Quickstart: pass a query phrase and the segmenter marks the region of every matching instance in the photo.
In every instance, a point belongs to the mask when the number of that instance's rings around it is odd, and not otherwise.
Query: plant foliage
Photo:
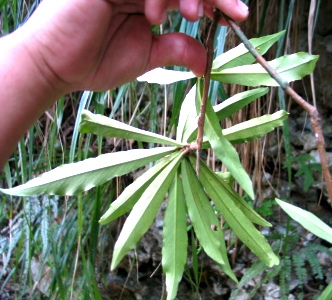
[[[191,145],[196,136],[198,108],[202,97],[202,79],[198,79],[197,83],[186,96],[182,106],[175,140],[115,121],[100,115],[94,115],[87,111],[83,112],[79,127],[81,132],[100,136],[125,138],[148,143],[160,144],[164,146],[147,149],[139,149],[107,154],[62,166],[46,173],[20,186],[9,189],[0,189],[5,194],[24,196],[45,193],[49,194],[68,195],[79,194],[119,176],[126,174],[143,166],[158,161],[155,165],[132,184],[127,187],[100,220],[100,224],[105,224],[130,211],[115,246],[111,266],[113,270],[131,248],[132,249],[151,225],[165,196],[169,195],[165,218],[162,266],[166,275],[168,299],[174,299],[184,270],[187,246],[186,217],[188,215],[200,245],[209,256],[218,263],[225,273],[235,281],[237,280],[228,260],[222,225],[212,206],[212,202],[228,224],[243,243],[263,262],[269,267],[279,264],[279,260],[262,234],[254,225],[271,226],[252,209],[228,183],[215,173],[201,160],[201,172],[196,175],[195,168],[196,155]],[[259,138],[281,124],[288,114],[284,111],[250,120],[226,129],[222,129],[219,121],[229,116],[267,92],[267,88],[259,88],[236,95],[214,108],[209,102],[206,113],[204,148],[212,148],[216,155],[227,168],[231,175],[240,185],[251,199],[255,197],[250,178],[243,168],[233,143],[242,143]],[[277,85],[258,64],[245,65],[254,61],[249,58],[247,51],[241,46],[223,54],[216,58],[211,76],[216,80],[252,86],[269,85]],[[301,78],[313,70],[317,57],[308,54],[300,53],[275,59],[271,63],[288,82]],[[282,33],[254,40],[263,53],[283,34]],[[158,83],[165,83],[164,72],[150,73]],[[184,71],[182,76],[177,74],[175,80],[192,78]]]

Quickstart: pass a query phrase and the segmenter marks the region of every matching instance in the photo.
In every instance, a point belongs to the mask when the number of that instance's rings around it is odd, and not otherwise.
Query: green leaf
[[[228,201],[233,201],[233,202],[251,222],[261,226],[271,227],[272,225],[260,216],[253,208],[249,206],[246,202],[225,180],[224,176],[222,177],[217,173],[213,173],[217,176],[211,176],[214,178],[210,180],[218,180],[219,187],[219,191],[220,195],[227,197]],[[193,157],[190,157],[190,161],[194,169],[196,161]],[[201,159],[201,165],[205,168],[212,172],[206,164]]]
[[[317,300],[328,300],[332,299],[332,280],[324,290]]]
[[[133,208],[122,229],[119,237],[114,247],[114,251],[111,265],[111,269],[114,269],[129,250],[133,248],[134,246],[151,225],[166,194],[168,189],[176,174],[179,164],[183,157],[183,153],[179,151],[177,157],[170,162],[155,179],[147,188]]]
[[[277,127],[282,125],[284,120],[287,118],[288,114],[286,111],[279,111],[271,115],[266,115],[243,122],[226,129],[223,129],[222,132],[224,136],[230,143],[234,144],[238,144],[248,142],[260,138]],[[202,149],[206,149],[212,147],[206,138],[203,141]]]
[[[183,143],[188,142],[188,138],[195,130],[195,134],[194,138],[196,138],[197,132],[197,114],[195,106],[195,101],[197,88],[195,84],[186,96],[182,104],[180,112],[178,125],[177,127],[176,140]]]
[[[269,267],[279,264],[279,259],[274,253],[262,234],[258,231],[249,219],[244,215],[242,211],[232,200],[228,193],[221,192],[220,187],[220,180],[217,175],[201,162],[201,166],[199,178],[207,193],[210,197],[229,225],[242,242],[247,245],[249,249],[263,261]]]
[[[130,139],[143,142],[153,143],[157,143],[165,145],[176,146],[180,147],[184,145],[181,144],[172,139],[165,137],[161,135],[140,129],[134,127],[115,120],[109,118],[105,116],[99,115],[94,114],[87,110],[83,110],[82,117],[79,127],[80,132],[85,133],[91,133],[107,137],[113,137],[126,139]]]
[[[170,189],[164,221],[163,232],[162,261],[163,270],[165,274],[166,278],[167,299],[170,300],[176,298],[179,283],[183,275],[185,265],[187,261],[187,254],[188,240],[186,216],[186,210],[182,185],[179,172],[175,177]]]
[[[214,60],[212,68],[212,72],[218,72],[224,69],[232,68],[238,66],[245,65],[253,63],[255,59],[245,46],[241,44],[236,47],[224,53],[219,56]],[[258,38],[254,38],[249,40],[250,42],[256,49],[261,55],[265,54],[270,47],[283,35],[284,35],[285,31],[281,31],[281,32],[274,34]]]
[[[110,180],[115,177],[123,175],[130,172],[151,162],[159,159],[173,152],[177,148],[171,147],[161,147],[150,149],[137,149],[101,155],[95,158],[91,158],[80,162],[68,164],[58,167],[37,177],[22,185],[9,189],[0,189],[0,191],[6,194],[21,196],[28,196],[43,193],[61,195],[74,195],[90,189],[94,187],[102,184]]]
[[[221,172],[216,172],[216,175],[221,178],[223,182],[224,182],[230,186],[232,186],[234,183],[234,178],[231,174],[230,172],[223,172],[219,171]]]
[[[156,83],[162,85],[169,84],[180,81],[185,80],[191,79],[196,77],[192,72],[188,72],[169,70],[161,68],[157,68],[148,72],[137,78],[137,80],[141,82],[145,81],[149,83]]]
[[[219,120],[222,120],[226,118],[231,117],[234,113],[238,111],[248,104],[260,97],[266,94],[269,90],[268,88],[259,88],[255,89],[239,93],[227,99],[221,103],[213,107],[216,113]]]
[[[125,189],[121,194],[115,201],[111,203],[110,207],[107,211],[101,218],[99,222],[100,224],[104,225],[114,220],[120,216],[131,210],[132,208],[142,195],[147,188],[163,169],[168,164],[175,158],[179,155],[178,150],[170,155],[163,158],[153,167],[151,168],[131,184],[125,188]]]
[[[240,123],[229,128],[223,130],[223,133],[226,139],[233,144],[236,144],[248,142],[254,140],[263,136],[269,132],[273,131],[276,127],[281,126],[287,118],[288,114],[286,111],[280,111],[276,112],[271,115],[267,114],[263,116],[259,117]]]
[[[285,212],[294,220],[301,224],[303,227],[317,236],[331,243],[332,243],[332,228],[322,221],[312,213],[290,204],[279,199],[276,199],[276,201]]]
[[[316,161],[313,157],[308,154],[302,154],[296,157],[293,157],[286,162],[288,163],[285,163],[284,167],[288,167],[294,163],[298,163],[299,164],[299,168],[297,172],[295,173],[295,177],[303,175],[304,178],[303,189],[306,193],[307,192],[312,184],[314,184],[316,181],[313,175],[313,171],[315,170],[317,171],[321,171],[321,164],[317,163],[311,163],[311,161]]]
[[[248,175],[245,171],[240,161],[238,154],[235,149],[231,144],[224,136],[221,129],[218,119],[209,101],[207,101],[204,131],[209,142],[217,157],[224,163],[228,170],[243,189],[253,200],[254,194],[251,181]],[[196,97],[196,109],[200,106],[202,101],[201,96],[202,81],[198,79],[198,91]]]
[[[274,79],[273,80],[264,68],[259,64],[255,64],[251,65],[245,65],[223,70],[219,72],[211,72],[211,79],[226,83],[233,83],[248,86],[280,86]],[[289,82],[300,79],[312,72],[318,59],[318,56],[307,54],[309,53],[300,52],[295,54],[283,56],[267,63],[286,81]]]
[[[267,93],[269,88],[259,88],[252,90],[243,92],[235,95],[222,102],[222,103],[215,106],[213,108],[216,113],[219,120],[221,120],[231,116],[242,108],[246,105]],[[195,96],[191,95],[190,101],[186,102],[184,110],[188,116],[185,122],[186,122],[185,133],[183,137],[182,142],[191,142],[196,139],[197,133],[197,112],[190,112],[190,116],[189,113],[190,109],[193,105],[194,100],[191,100]]]
[[[200,243],[208,255],[219,264],[226,274],[236,281],[237,280],[230,267],[227,255],[223,232],[220,226],[218,218],[213,210],[201,184],[198,180],[195,172],[190,163],[185,158],[182,162],[181,169],[184,193],[186,201],[188,213],[196,234]]]

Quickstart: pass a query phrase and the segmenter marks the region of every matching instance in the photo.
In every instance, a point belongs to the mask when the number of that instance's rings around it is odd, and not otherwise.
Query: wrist
[[[0,39],[0,80],[1,84],[0,95],[0,105],[1,109],[0,126],[0,168],[10,155],[20,139],[35,121],[38,118],[63,94],[62,88],[56,84],[51,83],[48,76],[38,63],[37,65],[34,55],[29,48],[27,48],[18,31]]]
[[[50,62],[46,58],[44,54],[45,50],[49,45],[42,43],[42,39],[39,39],[39,35],[46,35],[40,31],[32,31],[29,27],[25,28],[26,25],[12,33],[9,37],[10,39],[10,48],[13,49],[13,54],[15,61],[18,61],[20,65],[25,67],[26,75],[22,74],[23,79],[27,80],[26,84],[32,88],[38,86],[37,98],[42,97],[52,102],[62,96],[72,91],[67,83],[61,80],[50,66]],[[28,77],[27,74],[33,75],[34,80]]]

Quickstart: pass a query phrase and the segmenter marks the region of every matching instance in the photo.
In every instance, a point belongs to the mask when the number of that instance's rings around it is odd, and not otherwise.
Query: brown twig
[[[303,109],[309,113],[310,117],[311,124],[315,135],[318,152],[320,157],[323,175],[325,179],[327,189],[330,201],[332,207],[332,184],[331,177],[328,166],[328,162],[326,154],[325,146],[325,142],[320,123],[321,121],[317,108],[310,104],[294,91],[289,85],[274,69],[270,67],[266,61],[257,51],[252,45],[240,28],[235,22],[228,17],[222,13],[223,18],[226,19],[232,29],[240,39],[248,50],[254,56],[256,60],[283,89],[286,93],[294,99]]]
[[[204,77],[204,83],[203,90],[202,101],[198,118],[198,130],[196,142],[197,148],[196,172],[199,176],[200,168],[200,154],[203,140],[203,136],[205,119],[206,108],[206,104],[208,100],[208,96],[210,84],[210,75],[213,61],[214,47],[214,39],[218,23],[221,17],[221,13],[219,9],[214,8],[214,13],[213,20],[210,26],[208,34],[206,43],[207,53],[207,62]]]

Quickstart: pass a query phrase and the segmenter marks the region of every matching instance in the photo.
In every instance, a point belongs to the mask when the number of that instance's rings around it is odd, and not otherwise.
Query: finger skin
[[[167,12],[170,9],[175,9],[179,8],[182,15],[189,21],[196,21],[205,14],[212,18],[213,16],[213,8],[215,7],[219,9],[228,16],[235,21],[239,22],[244,21],[248,17],[249,11],[247,6],[240,0],[157,0],[146,0],[145,13],[148,20],[153,24],[158,25],[162,23],[166,20]],[[222,25],[227,25],[227,21],[223,20],[219,22]]]
[[[247,18],[249,14],[249,10],[247,6],[240,0],[208,0],[204,6],[204,8],[205,14],[211,18],[213,18],[213,7],[217,7],[218,8],[225,14],[230,18],[237,22],[241,22],[247,19]],[[218,23],[221,25],[228,25],[228,23],[224,20],[222,20]]]
[[[180,2],[179,9],[181,13],[188,21],[192,21],[192,22],[196,21],[200,18],[204,16],[204,8],[202,0],[181,0]]]
[[[150,24],[160,24],[165,21],[169,9],[179,9],[182,15],[190,21],[195,21],[205,14],[212,17],[214,6],[236,21],[242,21],[248,16],[248,10],[237,0],[43,0],[29,20],[14,33],[0,39],[0,80],[1,84],[0,95],[0,105],[2,113],[0,120],[0,168],[16,145],[19,139],[37,118],[61,96],[77,90],[108,90],[134,79],[147,71],[160,66],[179,65],[191,69],[198,77],[204,74],[206,63],[206,51],[200,43],[191,37],[180,33],[172,33],[153,37]]]
[[[177,9],[178,7],[178,0],[145,0],[145,15],[147,19],[147,20],[151,22],[151,24],[159,25],[164,22],[166,21],[167,13],[168,10],[173,9]]]
[[[153,43],[148,66],[148,70],[154,69],[159,66],[164,66],[175,65],[184,66],[190,69],[196,76],[200,77],[204,74],[206,65],[206,57],[207,57],[205,48],[196,40],[184,34],[180,33],[171,33],[163,35],[159,36],[155,36]]]

